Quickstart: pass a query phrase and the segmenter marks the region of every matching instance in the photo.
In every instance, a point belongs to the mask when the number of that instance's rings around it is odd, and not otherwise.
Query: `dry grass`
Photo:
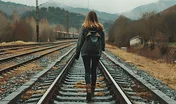
[[[104,77],[98,77],[97,80],[100,81],[104,80]]]
[[[12,72],[11,73],[7,73],[3,74],[1,79],[0,80],[0,86],[2,86],[6,84],[7,82],[8,81],[12,78],[17,76],[21,74],[26,71],[39,67],[40,63],[39,65],[37,62],[35,63],[28,64],[22,67],[20,67],[16,69]],[[24,80],[17,80],[19,81],[14,83],[22,83],[26,82],[25,78]],[[24,77],[26,76],[21,76]],[[11,84],[13,84],[12,82]]]
[[[94,94],[98,96],[103,96],[104,94],[104,92],[98,92],[96,93]]]
[[[166,84],[173,89],[175,89],[176,91],[176,65],[174,64],[169,64],[163,61],[159,60],[153,60],[145,57],[139,56],[135,54],[129,53],[119,49],[120,48],[118,48],[114,46],[108,45],[107,44],[106,49],[110,51],[114,54],[115,54],[123,59],[127,62],[133,63],[133,64],[137,65],[140,69],[145,71],[152,75],[154,77],[161,80]]]
[[[30,44],[35,44],[37,42],[26,42],[22,41],[18,40],[20,41],[7,42],[4,42],[0,43],[0,46],[11,45],[17,45]]]
[[[148,98],[152,98],[152,93],[146,92],[139,92],[138,91],[137,96],[141,96],[140,97],[148,99]]]
[[[76,82],[74,86],[72,87],[79,88],[85,88],[86,90],[85,80],[81,80],[77,82]],[[106,86],[105,84],[101,84],[98,82],[96,82],[96,88],[102,88]],[[104,92],[98,92],[94,94],[97,96],[103,96],[104,94]],[[99,80],[99,81],[104,79],[104,77],[98,77],[97,80]],[[82,93],[84,92],[80,92],[78,93]]]
[[[33,94],[44,94],[45,92],[45,90],[40,90],[32,91],[34,90],[30,90],[28,91],[23,95],[20,97],[25,100],[26,100],[30,98]]]
[[[10,63],[0,64],[0,69],[4,69],[14,65],[18,63],[15,62],[8,62]]]
[[[29,47],[28,48],[22,48],[17,50],[10,50],[10,49],[7,49],[7,50],[6,49],[4,55],[0,55],[1,58],[9,57],[13,55],[18,55],[23,53],[32,52],[33,51],[33,49],[31,49],[31,47],[30,48]],[[34,50],[35,50],[35,49]]]

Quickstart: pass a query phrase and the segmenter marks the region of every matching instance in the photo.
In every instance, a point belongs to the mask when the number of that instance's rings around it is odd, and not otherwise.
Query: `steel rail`
[[[58,76],[54,81],[52,84],[44,94],[40,100],[39,100],[37,104],[49,104],[49,100],[52,95],[50,94],[52,94],[54,90],[52,90],[56,88],[55,87],[59,80],[62,79],[69,67],[73,64],[74,60],[74,54],[73,56],[66,65]]]
[[[62,82],[61,81],[65,75],[68,71],[68,70],[72,64],[74,59],[74,57],[71,58],[71,59],[67,64],[62,71],[58,76],[53,83],[48,89],[42,97],[37,104],[49,104],[49,101],[52,97],[53,92],[54,94],[55,89],[58,89],[55,87],[59,86],[57,84],[58,82]],[[122,104],[132,104],[130,100],[128,98],[123,92],[122,90],[117,84],[106,69],[104,65],[103,65],[101,61],[99,62],[101,67],[103,68],[105,74],[106,73],[110,79],[112,83],[110,84],[113,84],[116,88],[116,92],[118,89],[119,94],[118,92],[119,95],[116,95],[119,100],[119,103]]]
[[[111,83],[112,81],[112,85],[114,85],[116,92],[117,90],[116,94],[118,91],[118,96],[117,94],[118,98],[119,99],[120,99],[119,103],[122,104],[132,104],[132,103],[123,91],[120,87],[116,82],[108,71],[104,64],[103,64],[101,60],[100,59],[99,64],[101,68],[104,73],[105,75],[106,73],[107,78],[110,79]]]
[[[114,63],[124,69],[124,71],[125,71],[139,82],[147,88],[155,95],[160,99],[157,99],[161,102],[168,104],[176,104],[176,101],[171,98],[155,87],[148,82],[146,81],[142,78],[136,74],[131,70],[123,64],[118,62],[118,61],[113,58],[105,52],[102,53],[104,54]]]
[[[52,51],[46,53],[38,56],[34,58],[20,63],[9,67],[4,69],[0,69],[0,74],[2,74],[2,73],[13,69],[20,66],[33,61],[38,59],[46,55],[56,51],[59,50],[60,50],[69,46],[73,44],[68,44],[70,45],[63,46],[56,49]]]
[[[26,55],[37,52],[49,49],[56,47],[57,47],[57,44],[54,46],[52,46],[45,48],[40,49],[30,52],[23,53],[16,55],[4,58],[1,58],[0,61],[1,62],[13,59],[13,58],[22,56]],[[67,41],[65,42],[59,42],[58,44],[65,43],[67,43]]]

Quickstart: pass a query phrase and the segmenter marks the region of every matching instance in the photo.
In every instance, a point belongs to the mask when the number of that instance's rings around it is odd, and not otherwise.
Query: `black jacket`
[[[85,52],[84,47],[84,43],[87,35],[89,31],[97,31],[101,37],[101,44],[102,42],[101,47],[99,52],[100,53],[96,55],[99,56],[101,56],[103,50],[104,52],[105,50],[105,36],[104,31],[97,30],[96,28],[87,29],[82,27],[81,30],[77,44],[76,53],[76,57],[74,58],[78,59],[81,51],[81,55],[84,56],[89,55]]]

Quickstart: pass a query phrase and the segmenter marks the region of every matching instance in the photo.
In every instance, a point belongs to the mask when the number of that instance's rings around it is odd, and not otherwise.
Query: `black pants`
[[[83,59],[85,70],[85,78],[86,84],[90,84],[95,85],[96,83],[97,75],[96,71],[97,73],[96,69],[100,58],[99,56],[84,56],[82,57]],[[92,76],[90,79],[90,74]],[[90,81],[91,78],[92,81]]]

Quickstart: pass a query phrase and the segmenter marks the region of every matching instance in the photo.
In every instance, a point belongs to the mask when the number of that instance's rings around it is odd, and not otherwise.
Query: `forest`
[[[1,22],[0,31],[0,42],[6,42],[17,41],[19,40],[27,42],[30,41],[36,41],[36,21],[35,17],[36,13],[35,11],[31,11],[27,12],[22,15],[18,15],[20,14],[15,10],[13,12],[10,16],[5,13],[1,11],[0,12],[0,24]],[[45,42],[49,40],[50,41],[55,41],[56,39],[56,34],[53,30],[66,31],[65,27],[66,23],[66,11],[63,9],[50,7],[48,8],[41,8],[39,12],[40,12],[39,33],[40,42]],[[69,31],[73,31],[78,32],[79,28],[80,28],[81,24],[85,18],[83,15],[73,13],[69,13]]]
[[[67,11],[58,7],[51,7],[45,8],[43,7],[39,9],[39,34],[40,42],[45,42],[49,40],[51,41],[55,41],[56,37],[55,38],[56,34],[54,31],[66,31],[67,16],[67,12],[68,12],[68,23],[69,31],[72,32],[79,32],[80,29],[83,22],[85,18],[85,15],[81,15],[83,14],[69,12]],[[36,41],[36,11],[29,11],[24,13],[20,15],[15,9],[11,15],[7,15],[7,14],[1,11],[0,12],[0,24],[1,22],[0,31],[0,42],[8,42],[21,40],[26,42],[29,41]],[[108,30],[112,23],[112,21],[108,21],[103,23],[106,31]]]
[[[0,42],[6,42],[17,41],[19,40],[27,42],[32,41],[36,41],[36,22],[34,18],[32,17],[27,17],[23,19],[21,17],[18,13],[17,11],[14,11],[12,15],[10,16],[2,12],[0,12]],[[55,41],[55,34],[53,30],[56,29],[64,29],[64,27],[60,25],[58,25],[50,26],[48,20],[43,18],[42,20],[41,18],[39,25],[40,25],[39,29],[40,35],[40,41],[43,42],[50,40],[51,41]]]
[[[46,18],[51,25],[54,24],[60,24],[64,26],[66,26],[67,21],[66,23],[66,21],[67,11],[58,7],[57,8],[53,7],[49,7],[47,8],[43,7],[39,9],[39,16],[40,20],[44,18]],[[68,12],[68,21],[70,26],[69,27],[73,26],[77,28],[79,28],[80,27],[82,23],[85,18],[86,17],[80,14]],[[22,19],[25,19],[27,17],[34,17],[34,19],[36,15],[36,11],[29,11],[27,12],[22,15]]]
[[[43,7],[39,9],[39,15],[40,13],[39,17],[40,16],[39,18],[41,19],[46,18],[51,25],[59,24],[64,26],[65,27],[66,27],[67,19],[66,21],[67,11],[64,9],[62,9],[58,7],[54,8],[56,7],[49,7],[47,8]],[[78,13],[68,12],[68,26],[70,27],[74,27],[78,31],[81,26],[86,17],[85,14]],[[101,18],[100,19],[98,15],[99,20],[104,26],[106,31],[108,30],[111,25],[113,21],[111,20],[105,20]],[[36,12],[37,11],[29,11],[27,12],[22,15],[22,19],[25,19],[27,17],[31,17],[31,16],[35,18]],[[99,15],[101,12],[99,13],[98,11]]]

